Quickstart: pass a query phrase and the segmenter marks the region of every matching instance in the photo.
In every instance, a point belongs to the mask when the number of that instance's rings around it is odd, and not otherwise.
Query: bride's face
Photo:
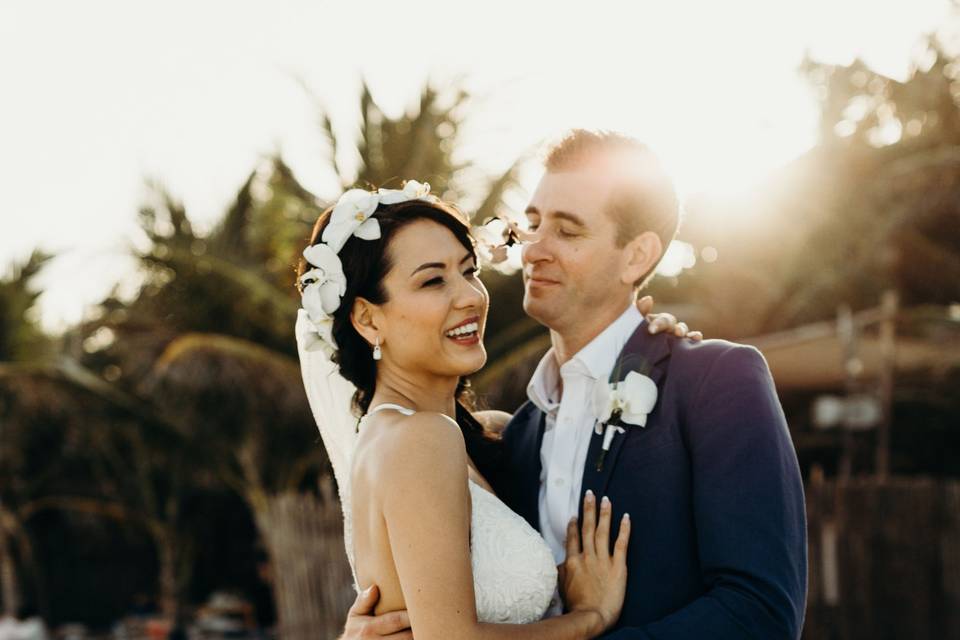
[[[450,230],[430,220],[417,220],[399,230],[391,239],[388,250],[392,265],[383,282],[388,301],[378,307],[375,314],[383,347],[383,365],[394,366],[403,370],[423,370],[435,375],[448,376],[470,375],[480,369],[486,361],[486,352],[482,342],[489,301],[488,293],[478,276],[478,270],[473,254],[461,244]]]

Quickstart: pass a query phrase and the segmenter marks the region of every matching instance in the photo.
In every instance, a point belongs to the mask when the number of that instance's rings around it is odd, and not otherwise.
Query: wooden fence
[[[960,482],[919,478],[856,478],[845,481],[825,481],[815,477],[807,488],[809,551],[809,581],[807,614],[803,638],[809,640],[960,639]]]
[[[275,598],[278,621],[278,637],[282,640],[325,640],[335,638],[341,633],[346,613],[355,597],[351,572],[346,559],[343,538],[343,523],[339,503],[328,495],[325,501],[308,494],[283,494],[269,499],[265,509],[257,515],[258,525],[264,536],[273,569]]]

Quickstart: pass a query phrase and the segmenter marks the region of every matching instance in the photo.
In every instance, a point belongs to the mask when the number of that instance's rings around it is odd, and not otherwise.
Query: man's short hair
[[[544,161],[545,168],[549,171],[558,172],[575,170],[591,162],[608,160],[612,170],[623,170],[623,178],[604,208],[617,225],[616,245],[621,248],[644,232],[651,231],[657,234],[665,251],[677,233],[680,217],[679,201],[671,179],[652,150],[636,139],[616,132],[572,129],[547,150]],[[636,285],[643,286],[651,278],[656,265]]]

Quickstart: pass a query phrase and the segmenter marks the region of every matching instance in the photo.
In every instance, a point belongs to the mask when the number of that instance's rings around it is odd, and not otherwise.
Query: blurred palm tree
[[[18,509],[26,501],[24,495],[29,476],[22,478],[15,472],[23,469],[14,461],[23,459],[22,442],[15,435],[8,420],[0,421],[0,507],[0,601],[5,615],[16,616],[22,598],[12,545],[17,541],[21,550],[21,561],[26,562],[30,556],[28,539]],[[23,264],[13,264],[10,275],[0,280],[0,367],[10,367],[9,363],[29,361],[46,353],[49,347],[42,332],[28,314],[39,294],[29,283],[51,256],[35,251]]]
[[[33,279],[49,261],[52,256],[41,251],[34,251],[22,264],[16,263],[11,266],[9,276],[0,279],[0,362],[25,362],[40,359],[50,355],[53,346],[31,315],[31,311],[40,294],[39,289],[30,285]]]

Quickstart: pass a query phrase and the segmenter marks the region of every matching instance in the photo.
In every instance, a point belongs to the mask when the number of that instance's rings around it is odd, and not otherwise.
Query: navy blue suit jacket
[[[601,471],[595,468],[602,437],[593,435],[584,471],[582,489],[610,497],[614,506],[612,539],[616,538],[621,513],[630,512],[632,524],[628,554],[628,582],[622,616],[606,638],[658,639],[749,638],[767,640],[799,638],[804,614],[806,586],[806,532],[803,487],[794,449],[766,362],[755,348],[717,340],[694,342],[663,334],[649,335],[643,322],[622,351],[622,379],[632,369],[648,375],[658,386],[658,399],[645,427],[628,426],[625,434],[616,435]],[[485,469],[500,497],[539,531],[538,498],[541,472],[540,449],[546,416],[529,401],[520,408],[504,431],[504,452],[499,469]]]

